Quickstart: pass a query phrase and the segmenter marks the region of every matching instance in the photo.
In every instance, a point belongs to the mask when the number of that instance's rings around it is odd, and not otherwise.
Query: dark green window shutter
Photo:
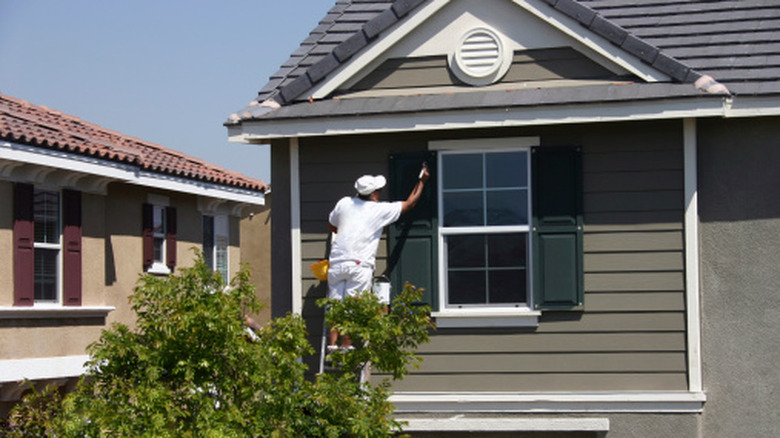
[[[583,279],[582,244],[582,158],[581,149],[577,147],[538,147],[532,149],[533,220],[532,224],[534,279],[534,308],[542,310],[569,310],[582,306],[584,293]]]
[[[437,310],[438,282],[437,215],[436,180],[436,153],[427,151],[420,152],[392,154],[389,159],[390,166],[388,187],[390,200],[405,200],[411,192],[417,180],[423,162],[427,162],[432,177],[426,183],[423,194],[414,209],[404,215],[394,224],[389,227],[388,239],[389,251],[387,272],[393,286],[392,291],[395,296],[407,282],[419,288],[424,288],[423,302],[431,306],[433,310]]]

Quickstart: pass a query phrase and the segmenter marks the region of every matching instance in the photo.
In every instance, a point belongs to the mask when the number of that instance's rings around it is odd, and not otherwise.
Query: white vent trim
[[[481,86],[493,84],[502,78],[508,70],[511,64],[513,54],[511,50],[507,50],[507,46],[497,33],[487,28],[479,27],[466,32],[460,39],[454,51],[449,54],[448,58],[450,69],[457,78],[470,85]]]

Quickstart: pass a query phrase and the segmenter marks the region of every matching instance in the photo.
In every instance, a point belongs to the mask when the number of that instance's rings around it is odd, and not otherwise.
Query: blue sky
[[[25,0],[0,0],[0,92],[39,105],[44,105],[118,132],[162,145],[270,183],[269,147],[229,143],[223,123],[229,115],[249,103],[268,79],[308,35],[335,2],[330,0]]]

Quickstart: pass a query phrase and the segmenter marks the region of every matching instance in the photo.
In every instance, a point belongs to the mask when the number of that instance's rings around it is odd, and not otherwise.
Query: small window
[[[225,282],[229,281],[229,262],[228,253],[229,231],[229,223],[227,215],[203,215],[203,242],[204,260],[207,266],[214,271],[220,273]]]
[[[153,208],[153,253],[154,251],[153,262],[156,265],[165,265],[166,244],[166,214],[165,207],[154,205]]]
[[[56,191],[43,190],[35,188],[33,198],[34,238],[34,299],[36,304],[43,303],[60,303],[60,298],[61,232],[60,193]]]
[[[445,308],[486,307],[529,307],[529,243],[530,221],[529,172],[529,152],[524,150],[477,152],[441,152],[440,159],[441,183],[440,188],[440,241],[443,246],[443,277]]]

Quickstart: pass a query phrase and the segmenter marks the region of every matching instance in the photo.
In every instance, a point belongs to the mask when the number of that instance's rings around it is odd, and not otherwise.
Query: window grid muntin
[[[531,256],[532,252],[530,234],[531,228],[530,223],[531,219],[530,170],[530,148],[496,148],[483,151],[468,150],[450,151],[441,151],[439,157],[440,180],[439,199],[439,241],[442,248],[442,266],[440,281],[444,289],[444,308],[486,308],[531,306],[531,269],[532,263]],[[458,304],[449,304],[449,270],[447,237],[452,235],[497,234],[506,234],[508,233],[519,233],[525,235],[526,249],[524,270],[525,274],[525,301],[514,303]],[[504,191],[508,189],[517,189],[526,191],[526,222],[522,224],[508,225],[487,225],[488,212],[487,199],[487,192]],[[509,152],[523,152],[525,164],[525,186],[493,187],[487,187],[487,155]],[[446,226],[444,218],[444,199],[446,193],[470,193],[482,191],[483,225],[455,226]],[[445,177],[446,167],[445,161],[447,156],[459,154],[481,156],[482,176],[482,188],[468,188],[446,189],[443,182]],[[485,268],[485,280],[489,281],[489,272],[496,269]],[[489,289],[486,285],[486,297],[489,297]]]

